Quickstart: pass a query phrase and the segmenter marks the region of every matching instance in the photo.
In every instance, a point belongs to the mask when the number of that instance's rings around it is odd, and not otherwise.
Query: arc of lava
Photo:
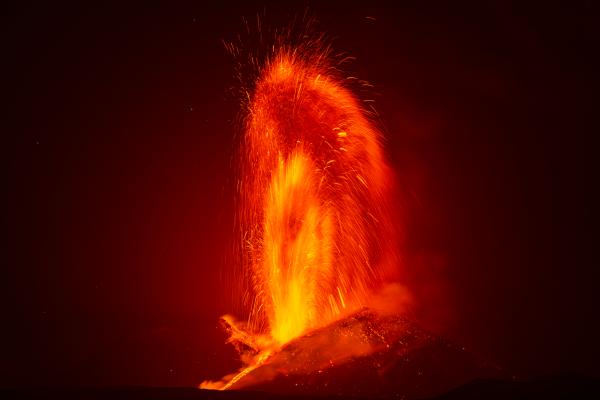
[[[223,317],[231,334],[230,341],[237,344],[247,365],[237,374],[217,384],[206,382],[200,387],[227,388],[267,360],[273,351],[306,332],[325,326],[367,305],[373,293],[394,274],[397,263],[395,230],[390,202],[394,179],[384,157],[380,135],[355,96],[329,64],[327,52],[282,46],[263,66],[250,94],[241,149],[239,220],[242,231],[243,272],[239,278],[248,284],[240,295],[246,295],[248,317],[245,323],[235,322],[232,317]]]

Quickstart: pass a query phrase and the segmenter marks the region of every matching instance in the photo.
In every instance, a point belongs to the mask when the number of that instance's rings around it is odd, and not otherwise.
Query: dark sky
[[[571,371],[600,376],[600,347],[596,202],[591,197],[599,182],[596,173],[597,66],[592,61],[598,48],[597,13],[587,1],[571,6],[498,1],[435,5],[429,2],[359,2],[248,3],[164,2],[147,5],[98,4],[91,6],[48,3],[3,6],[2,36],[5,106],[2,167],[8,174],[2,220],[7,234],[3,243],[0,360],[0,385],[194,385],[232,371],[237,366],[234,351],[224,344],[225,336],[217,327],[217,317],[232,310],[222,277],[233,262],[229,254],[233,237],[233,158],[239,108],[233,60],[226,52],[221,40],[234,40],[243,29],[242,16],[254,21],[258,12],[265,26],[283,26],[308,7],[337,49],[357,58],[346,73],[372,82],[373,90],[360,96],[374,101],[387,139],[386,150],[404,196],[397,202],[405,213],[404,279],[417,300],[414,313],[423,325],[521,377]]]

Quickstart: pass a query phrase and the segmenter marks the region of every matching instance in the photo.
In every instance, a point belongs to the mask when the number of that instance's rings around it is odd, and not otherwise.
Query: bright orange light
[[[207,382],[200,387],[226,388],[266,360],[273,350],[308,331],[324,326],[367,305],[372,294],[392,273],[397,263],[395,249],[396,242],[389,199],[393,178],[383,156],[380,134],[367,117],[358,100],[333,73],[325,54],[283,48],[266,63],[249,98],[242,148],[239,219],[243,228],[244,278],[251,280],[250,293],[239,293],[248,299],[248,321],[240,325],[229,319],[232,341],[239,341],[255,350],[256,356],[246,361],[249,366],[222,386]]]

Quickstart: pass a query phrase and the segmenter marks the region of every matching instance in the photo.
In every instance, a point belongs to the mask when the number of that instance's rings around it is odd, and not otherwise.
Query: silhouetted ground
[[[600,399],[600,379],[576,375],[558,375],[529,380],[519,380],[512,377],[504,370],[483,361],[463,348],[450,343],[439,337],[426,332],[401,315],[381,315],[369,309],[363,309],[357,313],[295,339],[275,353],[263,364],[240,379],[227,391],[219,391],[190,388],[140,387],[72,388],[60,387],[20,388],[0,390],[0,397],[8,399],[89,399],[93,400],[138,399],[222,399],[226,400],[259,399],[405,399],[572,399],[589,398]]]
[[[346,396],[288,395],[276,394],[254,391],[216,391],[191,388],[143,388],[128,387],[124,388],[72,388],[0,389],[0,399],[56,399],[113,400],[117,399],[130,400],[211,399],[234,400],[245,400],[262,399],[273,400],[293,398],[298,400],[309,399],[346,399],[379,398],[383,399],[404,398],[400,396],[387,396],[383,397],[367,396]],[[442,395],[429,398],[444,400],[463,399],[600,399],[600,380],[576,375],[560,375],[527,381],[485,380],[477,380],[450,391]]]

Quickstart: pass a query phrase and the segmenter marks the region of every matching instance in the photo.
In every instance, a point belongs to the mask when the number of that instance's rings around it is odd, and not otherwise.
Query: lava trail
[[[394,180],[383,153],[380,133],[330,61],[325,51],[308,51],[283,46],[265,63],[248,97],[240,164],[238,217],[242,232],[243,273],[238,278],[248,284],[239,296],[246,298],[247,320],[242,324],[229,317],[225,318],[232,340],[252,349],[254,357],[245,359],[247,367],[224,383],[225,388],[268,358],[271,352],[306,332],[322,327],[354,312],[368,304],[373,293],[394,275],[397,264],[395,228],[390,200]],[[206,382],[202,387],[215,387]]]

